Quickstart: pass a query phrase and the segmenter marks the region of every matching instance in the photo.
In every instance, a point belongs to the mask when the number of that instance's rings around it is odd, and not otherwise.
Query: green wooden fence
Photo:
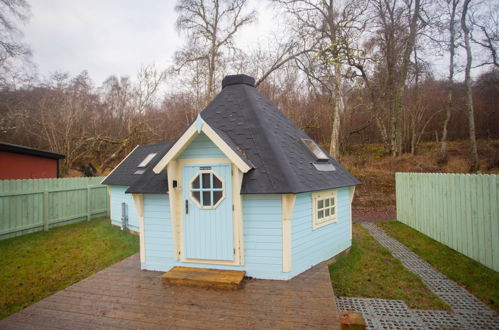
[[[418,173],[396,173],[396,185],[397,219],[411,227],[475,260],[492,269],[499,272],[499,175],[440,174]]]
[[[42,230],[49,230],[50,228],[109,214],[109,204],[106,186],[100,184],[102,177],[93,177],[89,178],[32,179],[22,180],[0,180],[0,240]]]

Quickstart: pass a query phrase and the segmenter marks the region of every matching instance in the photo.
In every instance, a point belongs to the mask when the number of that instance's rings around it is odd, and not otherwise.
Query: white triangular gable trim
[[[229,160],[231,160],[241,172],[246,173],[252,168],[235,152],[229,146],[199,115],[196,120],[184,133],[163,157],[153,169],[153,170],[157,175],[167,166],[169,162],[177,157],[190,143],[190,142],[202,132],[226,155]]]

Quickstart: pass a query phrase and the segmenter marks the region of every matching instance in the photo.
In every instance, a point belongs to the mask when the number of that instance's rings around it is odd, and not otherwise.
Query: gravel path
[[[337,303],[339,311],[353,311],[362,313],[369,329],[404,329],[408,328],[429,329],[455,328],[470,329],[499,329],[499,319],[495,312],[465,289],[460,286],[435,269],[429,264],[392,237],[388,236],[381,228],[372,223],[364,223],[362,224],[377,241],[391,252],[394,257],[399,259],[405,267],[420,277],[424,284],[451,307],[452,311],[426,310],[418,310],[410,309],[403,301],[395,300],[364,298],[355,298],[337,297]]]

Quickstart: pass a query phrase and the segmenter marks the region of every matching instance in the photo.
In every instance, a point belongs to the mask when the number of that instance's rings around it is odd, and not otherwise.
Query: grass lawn
[[[382,246],[362,227],[358,224],[354,224],[352,247],[350,253],[329,266],[332,284],[336,295],[351,297],[362,297],[404,300],[410,308],[449,310],[449,306],[430,291],[426,287],[418,277],[406,269],[399,260],[393,257],[387,249]]]
[[[460,253],[438,242],[398,221],[378,223],[378,226],[384,230],[391,236],[398,240],[433,266],[448,277],[467,289],[497,312],[499,312],[499,273],[488,268]]]
[[[139,250],[139,240],[137,236],[123,232],[111,225],[108,218],[99,218],[86,222],[82,222],[52,229],[47,232],[39,232],[9,239],[0,241],[0,319],[20,310],[31,304],[67,287],[135,253]]]

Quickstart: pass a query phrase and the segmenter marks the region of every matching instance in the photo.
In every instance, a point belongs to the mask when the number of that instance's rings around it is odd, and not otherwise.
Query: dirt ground
[[[438,153],[440,145],[434,142],[423,143],[416,155],[405,154],[398,157],[384,156],[382,146],[377,144],[362,144],[351,146],[341,157],[340,162],[353,174],[362,181],[362,185],[357,186],[353,203],[353,221],[392,220],[396,219],[395,180],[395,172],[460,173],[468,173],[470,167],[469,156],[469,143],[465,141],[454,141],[449,143],[447,162],[438,162]],[[499,174],[499,140],[479,140],[478,145],[480,169],[478,173],[487,174]]]
[[[369,207],[354,206],[352,209],[352,219],[354,223],[361,222],[370,222],[383,221],[396,220],[396,210],[395,206],[387,206],[375,208],[376,207]]]

